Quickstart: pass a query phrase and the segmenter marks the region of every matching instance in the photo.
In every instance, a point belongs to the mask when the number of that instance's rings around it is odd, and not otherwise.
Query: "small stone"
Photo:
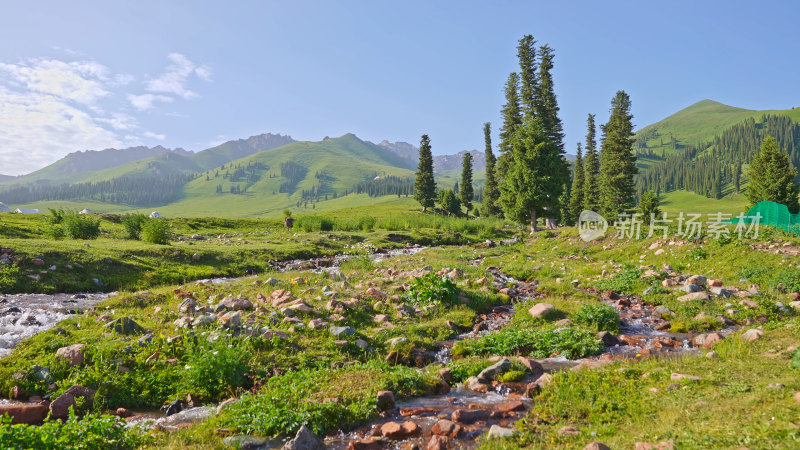
[[[331,334],[336,337],[350,336],[356,333],[356,330],[351,327],[347,326],[332,326],[330,329]]]
[[[286,443],[282,448],[282,450],[324,450],[325,448],[324,442],[319,438],[307,427],[304,424],[298,431],[295,437]]]
[[[688,380],[691,381],[699,381],[702,379],[698,376],[678,373],[672,373],[669,380],[674,381]]]
[[[605,444],[598,442],[593,442],[585,446],[583,450],[611,450],[610,447]]]
[[[377,406],[379,410],[383,411],[392,409],[395,405],[395,400],[394,396],[392,392],[387,390],[382,391],[378,391],[377,396]]]
[[[381,435],[389,439],[398,440],[417,434],[420,430],[419,426],[415,423],[411,421],[406,421],[401,424],[397,422],[387,422],[381,426]]]
[[[597,334],[597,338],[601,340],[606,347],[612,347],[619,344],[619,340],[611,333],[607,331],[602,331]]]
[[[698,300],[704,301],[709,299],[708,293],[703,292],[696,292],[687,294],[677,298],[678,301],[683,302]]]
[[[56,352],[57,356],[68,360],[70,366],[74,367],[79,365],[83,363],[84,359],[84,349],[85,345],[81,343],[59,348]]]
[[[697,284],[687,284],[678,289],[683,292],[690,293],[699,292],[703,291],[703,287]]]
[[[125,418],[130,417],[134,414],[132,412],[125,408],[119,407],[121,408],[117,408],[116,412],[115,412],[118,417]]]
[[[544,303],[540,303],[535,305],[529,309],[529,314],[533,317],[542,317],[546,316],[550,312],[555,310],[555,308],[552,304]]]
[[[719,354],[718,353],[714,351],[710,351],[705,354],[705,357],[709,359],[717,359],[719,358]]]
[[[137,323],[128,317],[123,317],[112,321],[105,325],[105,327],[123,335],[138,334],[144,333],[146,330]]]
[[[456,422],[467,424],[471,424],[477,421],[482,420],[486,420],[490,417],[491,411],[487,409],[456,409],[451,415],[451,419]]]
[[[488,438],[504,438],[513,437],[516,433],[514,429],[499,426],[495,424],[496,425],[492,425],[487,435]]]
[[[462,430],[462,427],[456,423],[450,420],[442,419],[435,423],[431,429],[431,434],[445,436],[452,438],[456,438]]]
[[[742,334],[742,339],[743,339],[748,342],[752,342],[759,339],[763,336],[763,332],[761,330],[757,329],[752,329],[746,331],[746,332]]]
[[[479,381],[485,383],[489,383],[494,380],[497,375],[507,372],[510,368],[511,364],[509,358],[503,358],[503,359],[481,371],[477,377]]]
[[[569,426],[565,426],[561,428],[556,432],[560,435],[565,436],[575,436],[580,435],[580,430],[574,427]]]

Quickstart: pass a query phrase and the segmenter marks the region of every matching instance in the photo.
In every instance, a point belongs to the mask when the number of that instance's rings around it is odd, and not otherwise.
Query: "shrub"
[[[579,311],[573,315],[573,319],[578,323],[585,325],[599,331],[607,331],[615,333],[619,332],[620,321],[618,313],[616,309],[606,304],[597,303],[593,304],[584,304]]]
[[[4,265],[0,265],[0,292],[12,292],[16,290],[16,288],[20,282],[20,272],[18,267],[13,265]]]
[[[141,235],[144,241],[149,243],[166,245],[170,242],[171,236],[169,223],[162,219],[147,219],[142,225]]]
[[[218,401],[222,395],[228,395],[240,387],[249,387],[251,383],[248,377],[250,353],[240,339],[237,343],[231,343],[221,338],[210,344],[201,345],[187,353],[186,369],[182,377],[182,388],[194,398],[204,401]]]
[[[635,268],[629,268],[617,274],[612,278],[608,280],[602,280],[597,283],[596,284],[597,289],[603,291],[611,290],[617,292],[625,292],[629,293],[634,291],[643,271]]]
[[[507,327],[499,331],[471,341],[460,341],[453,347],[453,354],[459,356],[468,354],[483,355],[498,355],[525,354],[537,358],[544,358],[556,355],[561,355],[571,359],[575,359],[599,353],[602,349],[602,345],[593,332],[576,328],[539,330]]]
[[[456,287],[452,280],[448,277],[443,275],[441,276],[431,273],[414,279],[405,297],[408,302],[418,306],[453,304],[456,300]]]
[[[773,277],[770,283],[774,288],[779,289],[784,292],[800,292],[800,269],[788,269],[779,273]]]
[[[144,214],[130,214],[122,217],[122,223],[125,229],[126,234],[128,239],[136,240],[140,239],[140,237],[143,225],[148,219]]]
[[[46,450],[59,450],[64,448],[93,450],[110,449],[133,449],[147,443],[147,438],[134,427],[130,429],[125,427],[125,422],[113,416],[89,414],[78,420],[71,411],[67,421],[53,420],[46,419],[42,425],[36,426],[23,424],[11,425],[11,419],[6,416],[0,416],[0,441],[3,448],[30,448]]]
[[[82,240],[96,239],[100,234],[100,220],[90,216],[73,213],[63,215],[63,226],[65,235],[73,239],[84,239]]]
[[[445,189],[438,192],[437,201],[440,205],[443,210],[452,215],[459,215],[461,212],[461,205],[460,201],[458,197],[453,190],[449,189]]]

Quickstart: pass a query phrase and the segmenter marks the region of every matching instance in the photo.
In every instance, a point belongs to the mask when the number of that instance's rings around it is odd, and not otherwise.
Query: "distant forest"
[[[637,190],[639,194],[648,191],[660,193],[681,190],[691,191],[712,198],[720,199],[724,194],[724,189],[727,185],[734,192],[739,192],[742,186],[744,165],[748,164],[760,150],[760,146],[764,138],[769,135],[775,137],[781,149],[788,153],[790,160],[796,167],[800,167],[800,125],[789,117],[766,115],[758,121],[751,118],[726,130],[719,136],[699,146],[688,146],[679,153],[666,157],[665,161],[654,166],[637,177]]]
[[[196,175],[186,175],[125,177],[118,178],[106,181],[51,186],[45,185],[30,185],[15,187],[0,191],[0,195],[5,202],[19,204],[53,200],[65,201],[70,200],[89,200],[142,207],[161,205],[178,200],[183,186]]]

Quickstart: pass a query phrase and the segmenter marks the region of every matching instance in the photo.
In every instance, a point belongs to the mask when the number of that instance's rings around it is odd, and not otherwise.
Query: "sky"
[[[517,68],[516,43],[528,33],[555,49],[554,80],[569,153],[584,139],[586,115],[595,112],[600,123],[606,121],[611,99],[620,88],[630,93],[635,126],[641,128],[705,98],[748,109],[785,109],[800,105],[795,22],[800,10],[798,2],[688,1],[374,1],[143,1],[1,1],[0,29],[0,174],[19,175],[39,169],[74,151],[139,145],[179,147],[196,152],[228,140],[270,132],[290,135],[297,140],[317,140],[352,133],[367,141],[404,141],[418,145],[422,133],[430,135],[434,155],[483,148],[482,123],[492,122],[496,144],[505,79]]]

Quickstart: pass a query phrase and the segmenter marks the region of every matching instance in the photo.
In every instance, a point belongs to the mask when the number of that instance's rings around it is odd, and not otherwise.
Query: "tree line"
[[[484,124],[486,163],[486,182],[481,193],[483,200],[482,211],[484,215],[501,216],[529,225],[532,231],[537,231],[540,218],[550,228],[558,222],[574,223],[581,209],[593,209],[610,218],[633,207],[635,198],[634,178],[637,173],[630,99],[625,91],[618,91],[611,103],[611,115],[608,123],[601,125],[603,136],[599,155],[596,146],[594,115],[589,115],[586,151],[586,169],[580,153],[571,177],[565,155],[563,139],[564,135],[552,77],[555,52],[548,44],[537,47],[534,37],[527,35],[518,41],[517,52],[519,71],[510,73],[504,87],[506,101],[501,110],[503,121],[500,131],[499,156],[495,158],[491,141],[491,124]],[[452,205],[454,195],[437,192],[433,171],[430,138],[423,134],[420,145],[420,157],[415,183],[415,197],[425,211],[438,201]],[[473,198],[470,161],[465,156],[460,191],[470,188],[466,198]],[[472,202],[464,202],[462,196],[461,201],[468,215]]]

